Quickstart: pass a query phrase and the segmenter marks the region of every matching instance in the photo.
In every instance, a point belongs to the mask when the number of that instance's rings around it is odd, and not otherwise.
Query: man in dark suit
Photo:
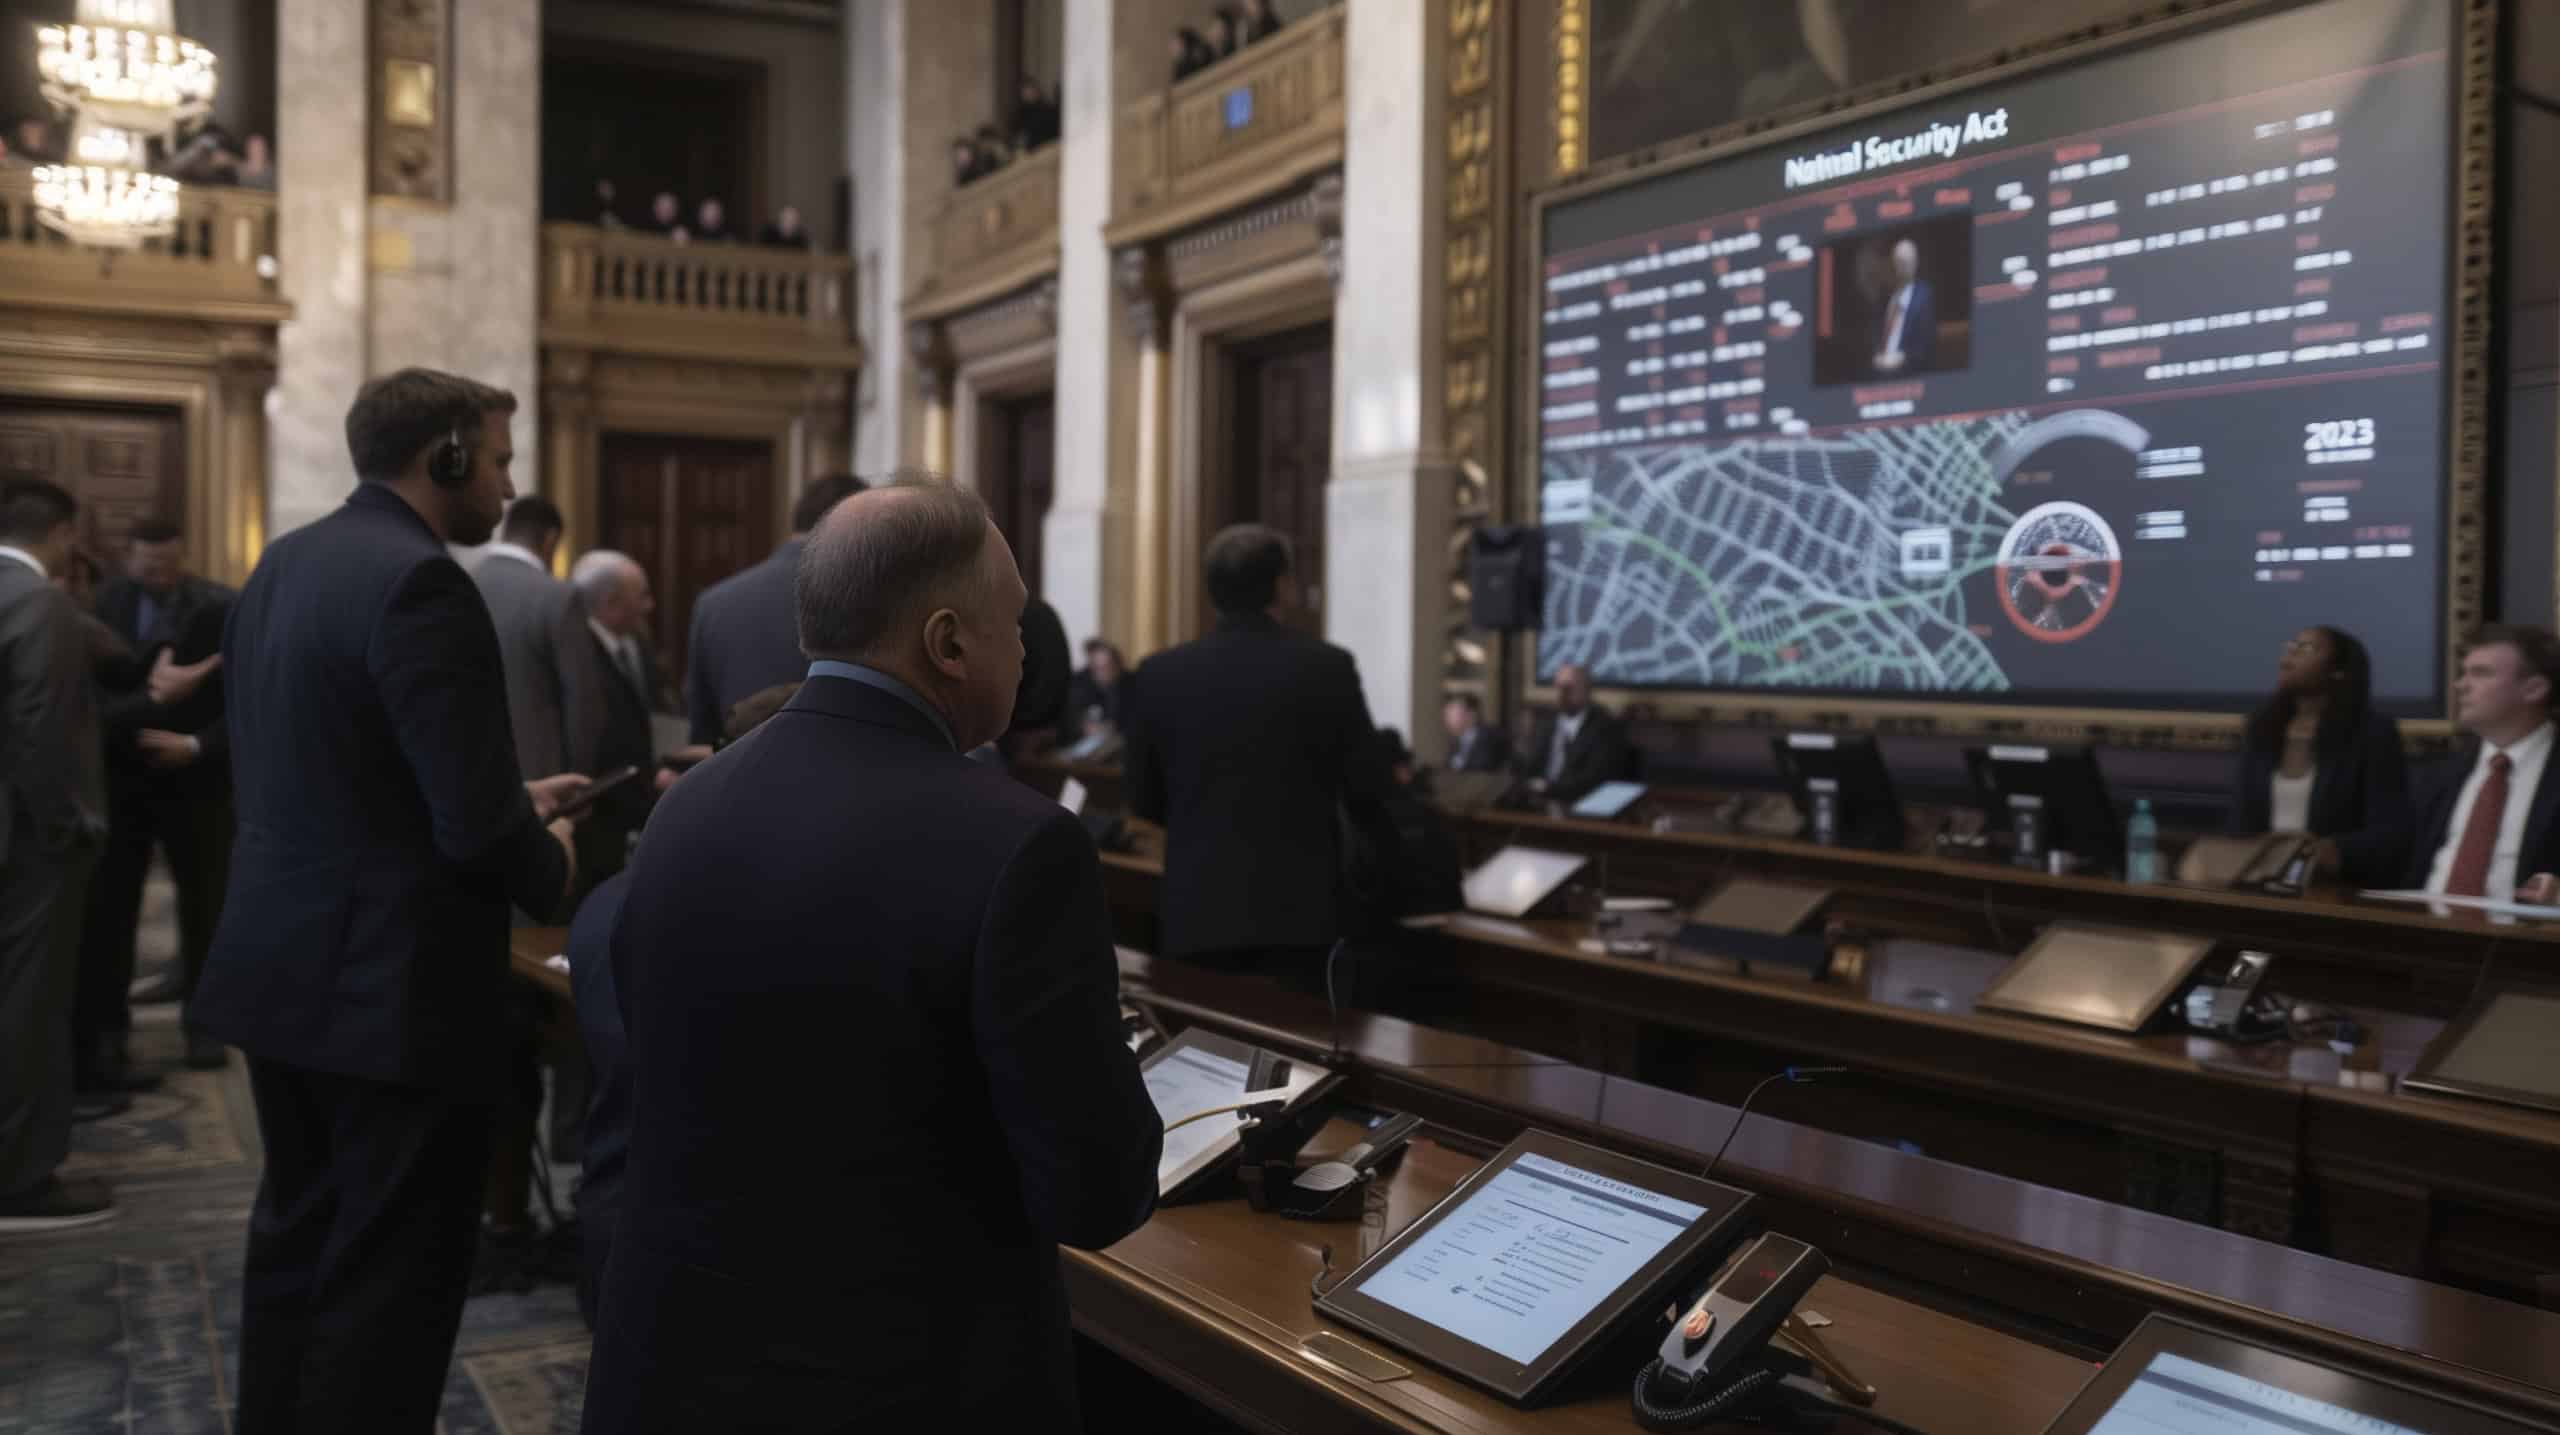
[[[814,479],[799,495],[792,514],[793,536],[762,561],[709,587],[694,600],[688,641],[686,694],[691,742],[703,746],[719,741],[726,713],[736,702],[767,688],[799,679],[806,666],[797,638],[793,587],[807,533],[842,499],[863,489],[863,482],[847,473]]]
[[[552,577],[552,566],[564,527],[557,505],[538,495],[527,495],[511,503],[500,536],[469,570],[488,608],[500,644],[511,726],[520,768],[533,775],[600,772],[591,739],[601,719],[602,690],[595,682],[580,605],[570,585]]]
[[[244,1262],[237,1425],[243,1430],[428,1432],[434,1426],[470,1268],[487,1159],[510,906],[541,914],[559,906],[573,871],[570,825],[545,817],[583,778],[524,783],[514,756],[496,635],[480,595],[445,546],[486,542],[510,497],[512,395],[457,376],[409,368],[364,384],[345,421],[359,486],[339,511],[271,543],[232,610],[224,650],[240,829],[222,923],[194,1004],[198,1023],[245,1052],[266,1155]]]
[[[1127,668],[1118,648],[1103,638],[1088,638],[1083,647],[1085,666],[1074,673],[1068,683],[1063,711],[1058,726],[1059,743],[1070,747],[1101,729],[1116,728],[1122,719],[1122,682]]]
[[[2435,789],[2421,805],[2403,876],[2405,887],[2443,894],[2545,903],[2560,895],[2560,883],[2551,874],[2560,867],[2560,781],[2550,760],[2554,741],[2553,702],[2560,694],[2560,638],[2541,628],[2492,624],[2476,633],[2463,651],[2455,685],[2457,722],[2475,740],[2470,751],[2441,775]]]
[[[1368,831],[1385,829],[1381,802],[1389,782],[1352,655],[1282,624],[1298,593],[1288,539],[1266,526],[1238,525],[1216,535],[1205,555],[1206,584],[1219,618],[1212,634],[1148,658],[1127,680],[1123,699],[1130,810],[1168,829],[1161,907],[1162,947],[1168,956],[1223,968],[1260,970],[1304,989],[1318,988],[1326,952],[1341,935],[1342,820],[1347,816]]]
[[[1928,369],[1933,361],[1936,327],[1933,287],[1919,276],[1919,254],[1916,242],[1908,238],[1897,241],[1890,252],[1895,284],[1888,296],[1878,334],[1875,368],[1879,376]]]
[[[1564,664],[1555,674],[1556,709],[1540,718],[1531,745],[1517,758],[1517,771],[1529,780],[1530,789],[1550,802],[1568,806],[1604,782],[1629,778],[1633,771],[1633,751],[1624,727],[1613,713],[1592,703],[1589,671],[1578,664]]]
[[[1019,685],[1025,591],[1005,542],[974,495],[947,485],[903,482],[858,495],[830,513],[809,542],[797,589],[809,678],[781,712],[671,787],[640,845],[610,945],[633,1078],[630,1142],[584,1410],[590,1435],[749,1429],[770,1435],[854,1429],[1076,1428],[1077,1404],[1057,1244],[1098,1250],[1138,1227],[1153,1207],[1162,1128],[1118,1030],[1115,971],[1099,861],[1079,821],[1052,802],[964,754],[1005,730]],[[810,1053],[829,1054],[813,1089]],[[812,1100],[832,1114],[812,1130]]]
[[[182,534],[172,522],[149,520],[134,526],[125,574],[102,587],[95,607],[100,620],[159,676],[108,702],[105,713],[111,818],[109,842],[90,881],[75,1018],[75,1064],[82,1092],[148,1090],[160,1077],[133,1071],[128,1060],[129,1001],[184,999],[201,974],[219,916],[232,822],[219,658],[221,629],[233,590],[185,572]],[[136,932],[153,848],[164,852],[177,894],[180,961],[149,987],[132,991]],[[189,1023],[185,1029],[187,1062],[197,1069],[219,1068],[226,1058],[221,1044]],[[174,679],[180,665],[200,674],[192,683]]]
[[[580,881],[589,890],[624,867],[628,842],[647,819],[654,794],[650,776],[657,760],[653,719],[658,709],[656,670],[645,639],[655,602],[647,573],[630,556],[611,550],[593,550],[579,557],[571,579],[584,617],[580,659],[589,672],[584,680],[602,694],[598,723],[584,741],[594,754],[591,775],[600,776],[630,765],[645,775],[601,796],[581,823],[579,835]]]
[[[107,1220],[116,1209],[104,1187],[93,1181],[62,1182],[53,1173],[68,1151],[74,1092],[71,1016],[84,885],[91,864],[107,833],[108,812],[94,683],[94,651],[76,607],[50,580],[66,569],[72,554],[77,504],[66,490],[43,480],[17,479],[0,486],[0,1234],[60,1229]]]
[[[1501,732],[1484,721],[1480,703],[1472,694],[1458,694],[1449,698],[1443,705],[1444,728],[1450,738],[1446,770],[1453,772],[1502,772],[1510,766],[1511,754],[1508,740]]]

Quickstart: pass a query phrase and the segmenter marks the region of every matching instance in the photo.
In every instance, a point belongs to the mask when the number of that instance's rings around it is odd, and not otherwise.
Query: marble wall
[[[1072,642],[1098,633],[1126,641],[1126,619],[1106,612],[1107,554],[1114,528],[1109,511],[1114,447],[1111,363],[1089,361],[1112,354],[1120,311],[1112,292],[1111,257],[1101,235],[1111,205],[1115,0],[1067,0],[1061,155],[1058,354],[1053,506],[1044,530],[1044,596],[1057,609]]]
[[[852,8],[843,27],[848,99],[846,152],[852,159],[856,311],[866,362],[850,397],[853,464],[857,474],[881,474],[899,465],[908,378],[900,305],[907,247],[902,196],[906,183],[906,0],[871,0]]]
[[[294,138],[277,146],[281,286],[296,315],[279,330],[279,376],[270,396],[270,474],[266,536],[271,539],[335,508],[353,483],[343,431],[344,414],[369,365],[366,164],[366,87],[355,80],[365,72],[366,28],[364,8],[347,0],[278,0],[278,132]]]

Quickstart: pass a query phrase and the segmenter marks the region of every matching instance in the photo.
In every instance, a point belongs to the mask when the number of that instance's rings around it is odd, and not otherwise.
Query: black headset
[[[464,445],[458,425],[435,448],[429,456],[428,473],[438,485],[454,486],[467,482],[471,476],[472,464],[470,450]]]

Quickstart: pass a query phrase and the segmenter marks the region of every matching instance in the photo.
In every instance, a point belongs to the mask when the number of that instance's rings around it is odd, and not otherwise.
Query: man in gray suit
[[[66,490],[43,480],[19,479],[0,487],[0,1234],[58,1229],[104,1221],[115,1212],[109,1193],[97,1182],[63,1182],[53,1173],[68,1151],[74,1092],[71,1013],[85,878],[108,832],[101,730],[91,652],[76,605],[50,582],[72,559],[76,504]]]
[[[521,771],[546,776],[566,772],[593,772],[595,736],[602,726],[602,699],[586,651],[589,641],[581,605],[572,586],[552,576],[552,563],[565,526],[557,506],[538,495],[527,495],[509,506],[499,538],[470,570],[488,608],[499,638],[511,725]]]
[[[773,686],[797,682],[805,675],[807,660],[800,649],[794,585],[806,536],[837,503],[867,486],[850,474],[816,478],[805,487],[792,510],[793,535],[764,560],[705,589],[693,604],[687,652],[686,698],[692,744],[715,744],[722,740],[727,710],[737,702]]]

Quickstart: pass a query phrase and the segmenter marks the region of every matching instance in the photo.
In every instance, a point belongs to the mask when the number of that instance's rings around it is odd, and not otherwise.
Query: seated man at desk
[[[1530,789],[1552,803],[1570,805],[1604,782],[1631,777],[1634,754],[1623,724],[1613,713],[1592,703],[1590,674],[1579,664],[1565,664],[1555,674],[1556,710],[1541,718],[1531,744],[1521,753],[1516,769],[1529,780]]]
[[[2320,865],[2362,886],[2395,882],[2399,847],[2413,822],[2401,736],[2394,721],[2371,710],[2371,666],[2362,642],[2336,628],[2315,625],[2294,635],[2279,658],[2277,691],[2248,719],[2236,772],[2230,828],[2236,836],[2294,832],[2320,838]]]
[[[1501,772],[1510,766],[1511,754],[1507,737],[1497,728],[1485,722],[1480,701],[1471,694],[1462,693],[1450,697],[1443,705],[1443,723],[1449,739],[1447,770],[1454,772]]]
[[[2551,874],[2560,863],[2560,781],[2554,781],[2550,761],[2554,737],[2551,706],[2560,689],[2560,639],[2544,628],[2492,624],[2480,630],[2464,649],[2455,685],[2457,722],[2477,742],[2421,806],[2405,873],[2406,886],[2440,894],[2545,903],[2560,895],[2560,881]]]

